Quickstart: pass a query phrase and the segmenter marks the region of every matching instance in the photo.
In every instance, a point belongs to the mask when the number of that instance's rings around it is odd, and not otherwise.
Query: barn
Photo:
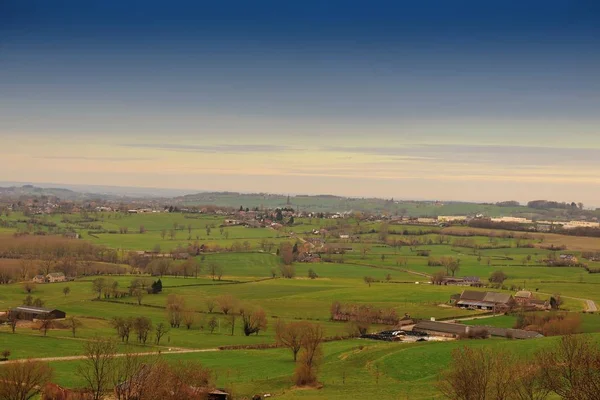
[[[66,313],[63,311],[55,309],[49,309],[37,307],[27,306],[21,306],[13,308],[9,311],[9,315],[16,317],[16,319],[26,320],[43,319],[62,319],[66,317]]]

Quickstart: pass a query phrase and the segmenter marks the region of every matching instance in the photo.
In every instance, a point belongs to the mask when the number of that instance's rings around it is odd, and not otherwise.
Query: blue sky
[[[182,188],[192,190],[229,190],[489,201],[511,199],[551,198],[600,205],[600,51],[600,5],[593,1],[422,1],[418,2],[264,1],[249,2],[55,1],[6,0],[0,4],[0,139],[11,146],[0,146],[5,167],[0,170],[0,180]]]

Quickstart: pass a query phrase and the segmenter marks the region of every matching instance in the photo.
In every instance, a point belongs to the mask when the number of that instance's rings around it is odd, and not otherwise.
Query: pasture
[[[430,276],[445,268],[430,265],[445,256],[461,260],[456,276],[478,276],[485,283],[493,271],[503,271],[507,277],[499,291],[513,294],[517,289],[528,289],[541,299],[561,294],[565,311],[579,312],[585,309],[584,298],[600,302],[600,274],[592,274],[580,267],[551,267],[544,262],[551,252],[539,246],[565,244],[568,249],[558,252],[581,257],[581,251],[600,250],[600,240],[550,235],[534,235],[524,241],[532,246],[518,247],[516,238],[506,237],[499,232],[492,242],[487,229],[470,238],[476,248],[453,243],[457,238],[446,228],[392,225],[385,241],[381,239],[382,222],[350,219],[341,221],[300,218],[292,225],[277,229],[222,226],[226,217],[175,213],[137,214],[99,213],[92,222],[78,214],[45,216],[39,228],[48,233],[62,229],[73,230],[81,234],[80,242],[114,249],[123,274],[107,276],[121,292],[127,292],[133,279],[161,280],[164,290],[158,294],[146,294],[139,300],[133,296],[99,299],[91,285],[96,276],[78,276],[70,282],[36,285],[29,294],[44,301],[44,307],[61,309],[82,323],[74,338],[69,329],[51,329],[46,336],[30,326],[17,326],[14,335],[7,325],[0,326],[0,347],[11,350],[11,359],[34,357],[63,357],[81,355],[84,342],[98,336],[118,339],[111,324],[112,317],[147,316],[154,325],[167,322],[166,307],[169,294],[185,298],[185,309],[195,314],[191,327],[171,328],[157,346],[151,338],[145,345],[134,343],[120,344],[119,351],[143,352],[160,350],[168,360],[197,360],[214,369],[220,386],[228,387],[245,396],[258,392],[271,392],[284,399],[341,399],[359,391],[384,399],[430,399],[438,396],[434,385],[436,374],[448,364],[451,350],[459,346],[508,346],[521,354],[529,354],[554,338],[519,342],[494,339],[468,342],[400,344],[355,339],[327,342],[320,377],[325,386],[319,390],[292,389],[291,378],[294,365],[285,349],[208,351],[200,353],[169,354],[168,348],[213,350],[221,346],[272,345],[275,341],[274,327],[278,319],[308,321],[322,324],[327,336],[343,336],[349,333],[350,323],[330,321],[330,306],[335,302],[370,305],[377,308],[391,308],[400,316],[408,314],[415,319],[477,317],[481,312],[455,308],[448,304],[451,295],[462,292],[463,287],[429,284]],[[186,248],[195,242],[217,249],[194,257],[200,265],[198,276],[152,276],[128,264],[128,251],[160,249],[163,254],[177,248]],[[319,238],[347,250],[327,255],[330,262],[294,263],[295,276],[290,280],[281,276],[280,244],[285,242],[313,249],[305,240]],[[239,316],[232,330],[230,317],[224,315],[217,307],[210,312],[207,303],[228,294],[245,308],[263,308],[269,326],[257,335],[245,336]],[[0,311],[21,305],[27,294],[21,278],[12,283],[0,285]],[[74,373],[79,361],[53,361],[57,382],[69,386],[82,385]],[[19,243],[10,233],[33,230],[20,213],[12,213],[9,218],[15,226],[2,229],[0,240]],[[517,318],[510,315],[471,320],[464,323],[511,327]],[[600,315],[583,315],[583,332],[600,332]],[[0,260],[0,269],[22,272],[24,262],[16,256]],[[209,265],[219,265],[223,271],[221,279],[214,279],[209,272]],[[352,240],[339,239],[340,232],[353,232]],[[311,231],[322,228],[330,233],[315,235]],[[41,261],[32,259],[32,268],[39,269]],[[211,332],[208,322],[214,318],[217,325]],[[369,329],[375,331],[388,327],[372,325]],[[600,266],[599,262],[587,262],[591,268]],[[374,278],[371,284],[366,284],[365,277]]]

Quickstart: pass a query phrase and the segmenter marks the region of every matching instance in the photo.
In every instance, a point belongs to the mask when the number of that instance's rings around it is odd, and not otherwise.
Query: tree
[[[489,278],[489,282],[492,283],[499,284],[499,285],[503,284],[506,279],[508,278],[506,274],[502,271],[498,270],[493,272],[492,273]]]
[[[230,311],[234,309],[237,303],[237,300],[232,296],[228,294],[224,294],[216,298],[216,301],[219,307],[219,308],[224,315],[228,315]]]
[[[1,354],[2,358],[0,360],[4,361],[8,360],[9,356],[11,355],[11,351],[7,349],[6,349],[1,352]]]
[[[287,264],[283,264],[280,266],[280,270],[282,277],[289,279],[295,278],[294,277],[296,273],[295,268],[293,264],[285,265]]]
[[[100,299],[102,293],[106,286],[106,282],[105,278],[100,277],[95,279],[92,282],[93,291],[97,294],[97,298]]]
[[[228,323],[231,329],[231,336],[233,336],[235,331],[235,327],[236,319],[237,317],[235,313],[231,313],[228,317]]]
[[[294,363],[297,361],[297,356],[302,347],[303,339],[307,326],[307,322],[303,321],[295,321],[288,323],[281,319],[278,319],[275,328],[275,336],[277,344],[288,348],[292,351]]]
[[[307,323],[305,331],[302,340],[302,349],[300,354],[300,358],[295,370],[294,377],[296,385],[301,386],[316,384],[317,380],[318,367],[322,357],[322,344],[324,337],[324,332],[322,327],[318,324]]]
[[[214,262],[210,262],[208,265],[208,272],[211,277],[213,281],[215,281],[217,277],[221,275],[222,277],[222,269],[218,263]]]
[[[23,288],[25,292],[29,294],[33,292],[36,288],[36,284],[32,282],[27,282],[23,284]]]
[[[311,267],[308,271],[308,277],[311,279],[315,279],[319,276],[318,275]]]
[[[217,327],[218,326],[218,322],[216,318],[216,317],[213,316],[208,322],[208,327],[210,331],[211,335]]]
[[[160,343],[161,338],[169,331],[169,327],[165,324],[161,322],[156,325],[155,330],[155,341],[156,345],[159,345]]]
[[[155,367],[159,360],[140,356],[137,354],[128,353],[121,357],[115,359],[112,377],[112,384],[114,387],[114,392],[117,400],[130,400],[137,399],[141,400],[147,398],[147,390],[152,386],[152,380],[156,380]]]
[[[543,400],[547,399],[552,390],[546,387],[542,374],[540,374],[540,369],[536,364],[518,362],[512,366],[512,373],[513,379],[511,383],[513,390],[513,398],[516,400]]]
[[[188,310],[184,311],[182,317],[183,323],[186,327],[189,330],[196,321],[196,314],[193,312],[195,311]]]
[[[208,312],[211,313],[213,312],[215,305],[216,307],[216,302],[214,298],[211,297],[207,297],[205,301],[207,308]]]
[[[600,391],[600,352],[597,343],[591,341],[589,337],[578,335],[570,335],[561,337],[560,341],[554,349],[544,350],[537,354],[538,367],[545,387],[564,399],[587,400],[596,400]]]
[[[151,286],[152,293],[156,294],[161,292],[162,290],[162,283],[161,279],[157,279],[159,280],[153,282]]]
[[[287,243],[282,243],[279,249],[279,253],[281,260],[284,265],[291,265],[294,259],[294,257],[293,246],[289,243],[285,242]]]
[[[182,296],[174,294],[169,294],[167,300],[167,304],[166,308],[167,318],[172,328],[178,328],[182,321],[185,308],[185,298]]]
[[[446,277],[446,275],[445,271],[441,270],[433,274],[431,280],[432,284],[437,285],[441,285]]]
[[[138,342],[145,345],[149,333],[152,329],[152,321],[147,317],[141,316],[135,318],[132,325],[133,329],[137,336]]]
[[[94,400],[100,400],[108,390],[110,385],[111,379],[115,362],[116,345],[113,341],[99,338],[84,342],[83,348],[85,358],[79,365],[77,369],[77,375],[81,377],[86,383],[86,388],[90,390]]]
[[[564,300],[562,298],[560,294],[554,294],[550,299],[550,305],[552,309],[557,310],[564,304]]]
[[[492,399],[499,400],[507,400],[511,397],[512,379],[511,371],[515,359],[507,352],[502,350],[491,353],[480,348],[476,349],[465,347],[453,350],[451,364],[449,369],[441,374],[439,378],[438,387],[441,392],[446,398],[454,400]]]
[[[57,261],[55,255],[49,252],[45,253],[41,261],[41,267],[43,275],[47,275],[52,272]]]
[[[140,305],[141,305],[145,293],[143,292],[145,291],[140,288],[134,290],[133,294],[136,298],[139,306]]]
[[[134,324],[134,317],[114,317],[111,321],[111,325],[116,329],[117,335],[123,342],[128,343],[129,337]]]
[[[199,263],[196,258],[192,257],[190,257],[185,261],[181,265],[184,278],[188,276],[192,276],[193,272],[197,278],[198,273],[201,268],[201,267]]]
[[[8,323],[10,327],[13,334],[15,333],[16,328],[18,321],[18,314],[14,312],[9,312],[8,317]]]
[[[65,296],[66,297],[70,292],[71,291],[69,286],[65,286],[62,290],[62,291]]]
[[[31,295],[27,295],[24,300],[23,303],[23,305],[28,306],[32,306],[34,301],[33,297]]]
[[[245,335],[249,336],[254,333],[258,334],[260,330],[266,330],[268,324],[265,311],[262,308],[258,308],[252,311],[245,310],[240,313],[242,317],[243,327]]]
[[[164,240],[167,232],[166,229],[162,229],[160,234],[162,239]]]
[[[38,297],[34,300],[33,301],[32,305],[35,307],[39,307],[39,308],[43,307],[45,303],[42,299]]]
[[[10,362],[0,368],[0,399],[7,400],[29,400],[39,395],[46,384],[52,379],[53,371],[49,364],[38,361],[31,360],[27,360],[22,362]]]
[[[366,277],[363,277],[364,282],[368,284],[369,288],[374,281],[375,283],[375,279],[373,277],[369,276],[364,276]]]
[[[82,326],[82,323],[74,316],[70,316],[66,318],[66,322],[67,326],[71,329],[72,332],[72,336],[75,337],[77,329]]]

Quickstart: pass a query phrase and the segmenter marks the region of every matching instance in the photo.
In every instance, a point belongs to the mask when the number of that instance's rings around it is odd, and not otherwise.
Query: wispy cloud
[[[513,165],[517,164],[524,167],[528,166],[585,165],[593,165],[600,166],[600,148],[570,148],[562,147],[487,145],[436,145],[420,144],[394,147],[357,147],[329,146],[321,147],[320,151],[359,154],[366,154],[374,156],[389,157],[393,160],[428,160],[452,163],[483,164],[492,164],[498,166]]]
[[[97,161],[147,161],[156,160],[156,158],[150,157],[115,157],[91,156],[40,156],[34,158],[39,159],[65,160]]]
[[[170,144],[160,143],[156,144],[144,143],[129,143],[120,145],[123,147],[146,149],[165,150],[169,151],[184,152],[215,153],[228,153],[232,154],[255,153],[263,153],[299,150],[301,150],[290,146],[263,144],[229,144],[207,145],[175,144]]]

